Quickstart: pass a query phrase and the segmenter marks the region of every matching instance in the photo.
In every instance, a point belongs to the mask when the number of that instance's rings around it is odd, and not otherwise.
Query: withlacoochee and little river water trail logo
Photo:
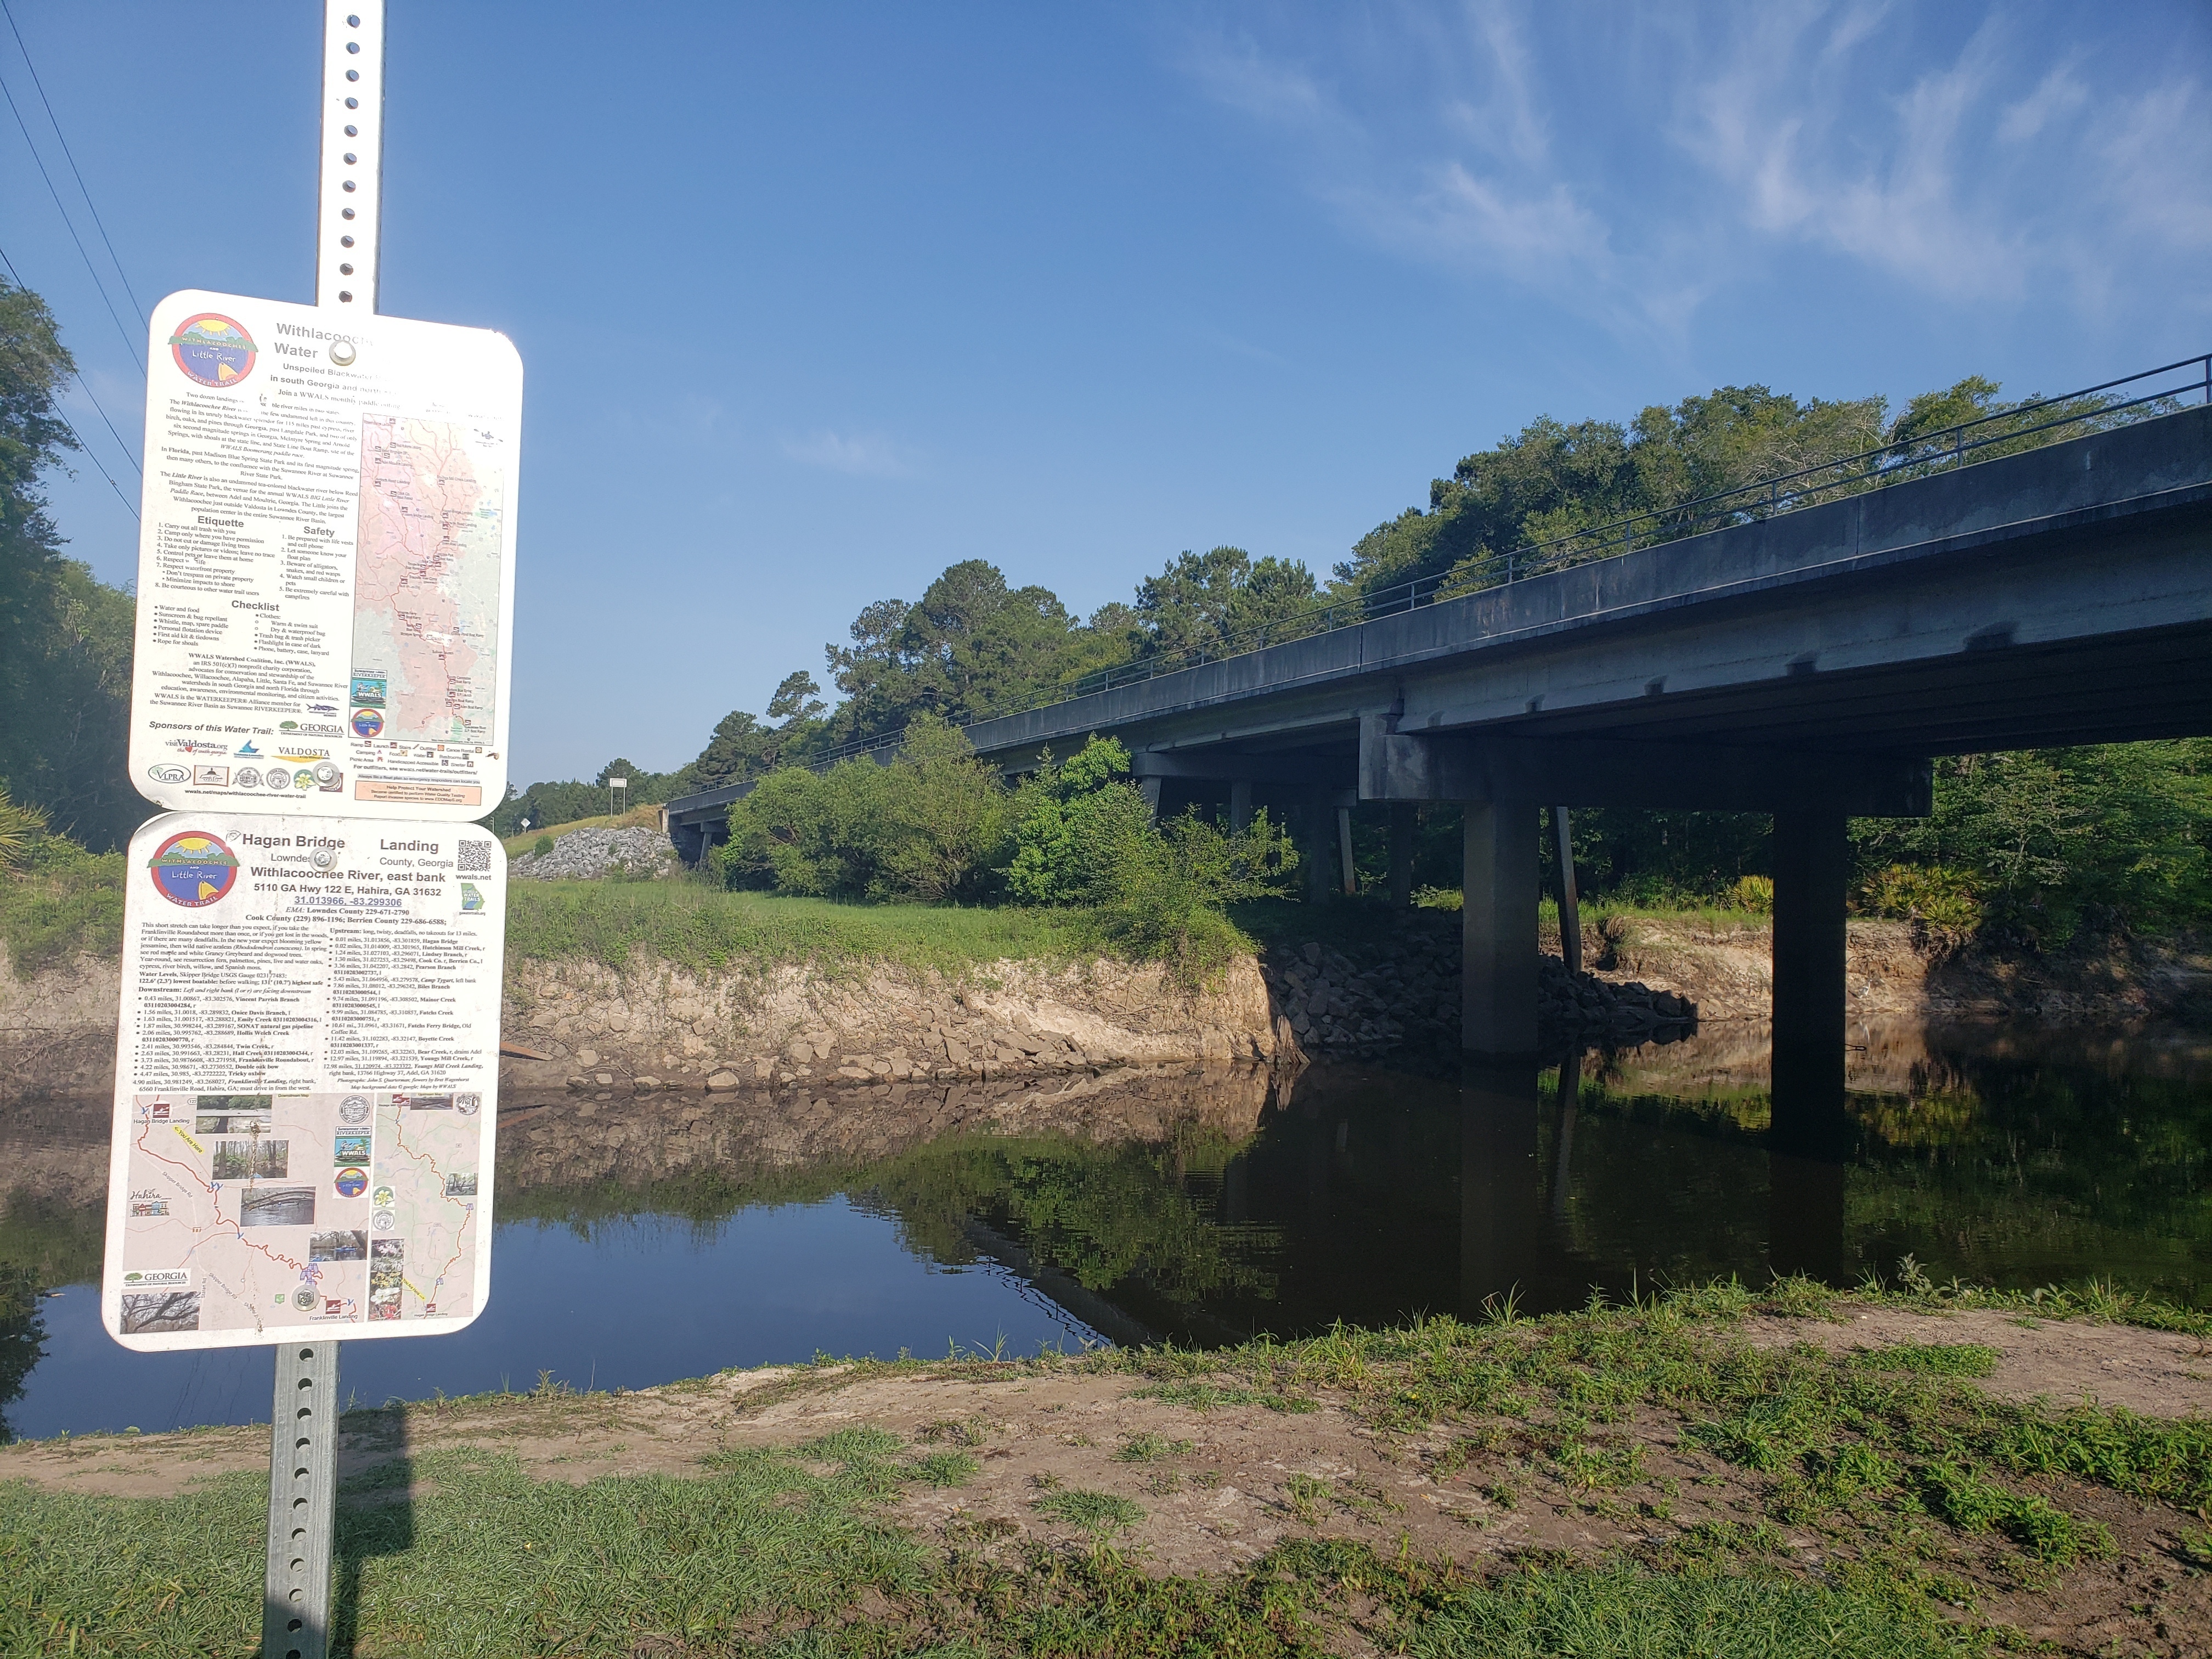
[[[172,902],[189,908],[203,908],[220,901],[234,885],[240,869],[238,859],[221,839],[202,832],[188,831],[173,836],[161,844],[149,864],[156,890]]]
[[[188,319],[168,340],[176,365],[186,376],[199,384],[213,387],[227,387],[239,383],[251,373],[258,352],[255,342],[240,324],[225,315],[203,313]]]

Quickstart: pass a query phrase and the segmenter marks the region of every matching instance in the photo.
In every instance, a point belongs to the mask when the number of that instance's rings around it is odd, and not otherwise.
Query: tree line
[[[1717,491],[1875,449],[1909,465],[1931,434],[1964,420],[1997,416],[1984,431],[2005,434],[2009,404],[1996,382],[1972,377],[1911,398],[1893,416],[1884,399],[1802,400],[1763,386],[1724,387],[1620,421],[1537,419],[1431,481],[1426,497],[1364,534],[1323,580],[1304,563],[1226,546],[1177,554],[1120,600],[1080,617],[1042,585],[1018,586],[981,558],[951,564],[912,599],[886,597],[860,607],[842,642],[824,646],[825,684],[805,667],[786,674],[762,714],[732,710],[689,763],[664,774],[611,760],[592,780],[550,781],[514,791],[488,820],[503,835],[604,813],[610,775],[627,776],[633,805],[790,770],[852,742],[896,737],[922,720],[948,727],[1027,706],[1090,672],[1191,652],[1224,653],[1318,628],[1321,607],[1352,605],[1407,580],[1469,587],[1493,580],[1498,554],[1636,514],[1676,514]],[[2039,939],[2065,936],[2087,918],[2172,929],[2212,919],[2212,745],[2185,740],[1939,761],[1933,819],[1859,825],[1864,906],[1955,929],[1999,927]],[[0,844],[41,827],[94,852],[117,848],[151,811],[126,778],[127,718],[135,601],[67,554],[40,481],[78,447],[55,399],[76,368],[40,297],[0,277]],[[1577,815],[1575,860],[1588,890],[1633,898],[1727,897],[1767,871],[1766,821],[1754,815],[1610,811]],[[1424,811],[1420,873],[1441,886],[1456,882],[1455,813]],[[1380,865],[1382,827],[1363,814],[1358,836],[1363,867]],[[2009,440],[2022,447],[2073,434],[2078,426]],[[2101,407],[2090,399],[2067,410],[2094,423]]]

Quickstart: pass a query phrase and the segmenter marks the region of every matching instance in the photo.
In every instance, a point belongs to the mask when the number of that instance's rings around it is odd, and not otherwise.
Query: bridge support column
[[[1410,907],[1417,807],[1413,801],[1391,801],[1390,805],[1389,896],[1392,907],[1401,908]]]
[[[1136,781],[1140,793],[1152,814],[1156,819],[1159,811],[1164,778],[1155,775],[1139,777]]]
[[[1298,809],[1297,836],[1306,902],[1317,904],[1327,902],[1335,886],[1333,877],[1334,815],[1331,796],[1323,793],[1310,795]]]
[[[1777,811],[1773,820],[1774,872],[1771,1084],[1777,1127],[1803,1113],[1823,1119],[1839,1107],[1843,1096],[1846,1011],[1845,982],[1845,910],[1850,860],[1845,816],[1839,808]]]
[[[1242,779],[1232,779],[1229,785],[1229,826],[1231,833],[1240,833],[1249,826],[1254,812],[1252,781]]]
[[[1522,1055],[1536,1050],[1537,921],[1539,874],[1537,808],[1520,802],[1467,803],[1463,838],[1462,1048],[1486,1054]]]

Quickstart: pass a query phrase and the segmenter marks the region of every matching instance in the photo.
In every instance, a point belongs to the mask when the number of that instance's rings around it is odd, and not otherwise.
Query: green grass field
[[[1736,1339],[1748,1316],[1838,1312],[1834,1292],[1795,1279],[1756,1293],[1730,1284],[1536,1320],[1453,1321],[1201,1352],[1155,1350],[1006,1364],[865,1363],[869,1379],[1073,1366],[1126,1375],[1140,1394],[1212,1386],[1211,1410],[1248,1391],[1261,1411],[1330,1391],[1374,1433],[1403,1443],[1442,1480],[1486,1466],[1491,1491],[1564,1471],[1589,1514],[1644,1513],[1626,1548],[1591,1554],[1474,1551],[1459,1561],[1328,1535],[1313,1517],[1243,1569],[1207,1576],[1167,1573],[1115,1541],[1146,1515],[1132,1500],[1066,1488],[1030,1504],[1089,1535],[1063,1545],[953,1522],[934,1539],[902,1528],[884,1506],[917,1486],[959,1487],[977,1476],[975,1457],[913,1445],[865,1423],[795,1446],[712,1453],[698,1476],[607,1475],[580,1485],[532,1478],[495,1446],[396,1452],[341,1487],[336,1653],[356,1656],[728,1656],[1103,1659],[1192,1654],[1612,1659],[1902,1659],[2034,1650],[2017,1632],[1986,1620],[1957,1570],[1971,1558],[1998,1580],[2041,1593],[2113,1556],[2103,1524],[2070,1511],[2065,1484],[2179,1510],[2183,1572],[2212,1542],[2185,1519],[2212,1501],[2212,1424],[1997,1400],[1975,1386],[1995,1358],[1986,1347],[1905,1344],[1866,1354],[1749,1346]],[[93,1497],[0,1482],[0,1653],[249,1656],[258,1640],[266,1481],[238,1473],[161,1499]],[[1674,1525],[1626,1427],[1652,1414],[1673,1419],[1761,1505],[1746,1524]],[[2087,1312],[2207,1334],[2206,1316],[2091,1295],[1869,1291],[1898,1306],[2033,1308],[2044,1317]],[[1780,1528],[1820,1540],[1817,1571],[1784,1543]]]
[[[1070,911],[839,903],[823,900],[726,890],[681,878],[654,881],[514,882],[508,888],[507,946],[513,958],[594,960],[619,969],[636,950],[702,973],[723,970],[734,963],[765,964],[811,962],[829,970],[875,960],[956,974],[1001,959],[1062,961],[1101,955],[1087,916]]]

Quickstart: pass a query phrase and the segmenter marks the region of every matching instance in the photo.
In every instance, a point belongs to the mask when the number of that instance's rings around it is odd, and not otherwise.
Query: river
[[[1760,1027],[1717,1023],[1685,1042],[1528,1067],[1327,1063],[1281,1079],[1261,1071],[1199,1066],[998,1084],[588,1103],[563,1098],[502,1103],[492,1298],[475,1326],[447,1338],[349,1343],[341,1384],[358,1403],[541,1386],[634,1389],[729,1367],[851,1354],[1011,1354],[1163,1339],[1201,1345],[1513,1304],[1533,1312],[1713,1277],[1802,1270],[1843,1285],[1911,1273],[2015,1288],[2097,1279],[2193,1305],[2212,1304],[2212,1041],[2184,1034],[2104,1036],[1894,1024],[1855,1030],[1845,1097],[1817,1136],[1775,1125]],[[0,1334],[0,1422],[16,1437],[267,1419],[270,1360],[261,1349],[133,1355],[103,1334],[96,1309],[107,1148],[105,1102],[0,1107],[0,1265],[27,1269],[40,1288],[34,1316]]]

